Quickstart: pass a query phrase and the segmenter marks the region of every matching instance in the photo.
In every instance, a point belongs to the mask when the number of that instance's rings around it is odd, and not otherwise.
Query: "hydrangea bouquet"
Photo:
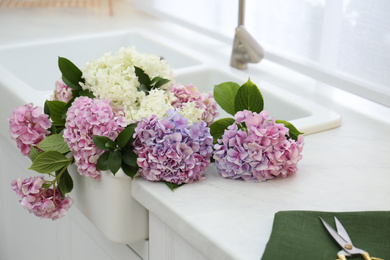
[[[45,175],[24,179],[19,178],[11,183],[12,187],[19,197],[22,206],[37,216],[54,220],[64,216],[74,201],[67,195],[74,187],[72,178],[68,171],[70,165],[75,164],[79,173],[98,180],[103,171],[110,171],[115,175],[120,169],[132,179],[137,174],[148,180],[166,182],[172,189],[181,185],[204,179],[204,173],[209,165],[213,149],[213,143],[209,127],[217,116],[216,103],[211,93],[202,93],[193,85],[175,84],[173,72],[167,62],[154,55],[138,53],[134,47],[120,49],[115,55],[108,53],[96,60],[92,60],[81,70],[70,61],[60,57],[58,63],[62,75],[55,84],[54,92],[51,98],[45,102],[44,109],[28,104],[14,109],[9,118],[11,138],[15,140],[22,154],[30,158],[32,162],[30,169]]]
[[[264,101],[261,92],[255,84],[249,80],[241,86],[236,83],[228,82],[215,86],[214,91],[214,96],[219,105],[227,112],[235,117],[233,118],[226,118],[218,120],[211,125],[211,132],[214,138],[214,154],[215,164],[220,175],[226,178],[237,179],[242,179],[246,181],[256,182],[263,181],[280,176],[285,177],[297,171],[297,163],[302,157],[301,153],[304,143],[304,136],[291,123],[281,120],[276,120],[270,117],[264,107]]]
[[[109,52],[99,59],[88,62],[80,71],[71,61],[60,57],[58,63],[62,75],[55,84],[54,94],[45,103],[43,108],[28,104],[14,109],[8,120],[10,135],[16,142],[22,154],[30,158],[32,162],[30,169],[44,175],[24,179],[18,178],[11,183],[13,189],[20,198],[22,206],[39,217],[55,220],[65,215],[73,202],[68,193],[72,191],[74,184],[67,167],[75,165],[79,174],[98,180],[102,174],[116,174],[120,169],[132,179],[137,175],[147,180],[164,182],[172,189],[204,179],[206,170],[213,158],[219,173],[223,177],[255,182],[296,173],[303,146],[303,136],[291,123],[271,118],[263,108],[263,99],[258,87],[249,80],[241,86],[236,83],[228,82],[215,86],[214,93],[202,93],[192,84],[185,85],[174,82],[173,71],[165,61],[154,55],[138,53],[134,47],[121,49],[113,55]],[[214,122],[217,113],[217,101],[220,107],[236,118],[225,118]]]

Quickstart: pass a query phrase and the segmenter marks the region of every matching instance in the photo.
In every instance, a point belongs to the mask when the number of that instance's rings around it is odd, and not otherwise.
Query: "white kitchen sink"
[[[94,58],[98,58],[107,52],[116,52],[119,48],[134,45],[138,51],[158,55],[167,60],[177,75],[176,82],[185,84],[192,83],[203,91],[212,91],[214,85],[228,81],[232,81],[242,84],[248,80],[232,70],[218,69],[226,66],[216,66],[217,60],[208,65],[208,61],[213,57],[205,57],[201,54],[178,45],[174,41],[152,33],[139,30],[134,31],[122,31],[74,37],[6,46],[0,46],[0,84],[4,94],[1,98],[9,101],[6,93],[12,93],[28,102],[32,102],[36,105],[42,105],[45,99],[53,90],[55,81],[59,78],[60,74],[57,63],[59,56],[66,57],[72,61],[79,67],[84,66],[86,62]],[[328,109],[275,86],[262,82],[254,82],[260,89],[265,99],[265,107],[274,118],[291,121],[300,130],[306,134],[322,131],[336,127],[342,123],[339,115]],[[220,117],[228,116],[225,112],[220,110]]]

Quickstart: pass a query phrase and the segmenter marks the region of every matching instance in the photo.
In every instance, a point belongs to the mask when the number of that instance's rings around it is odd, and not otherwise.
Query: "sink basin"
[[[25,102],[32,102],[36,105],[42,105],[47,96],[53,91],[54,83],[60,75],[57,64],[58,56],[66,57],[72,61],[79,67],[83,67],[87,61],[93,58],[98,58],[108,51],[115,52],[121,47],[135,45],[138,51],[158,55],[167,60],[177,75],[176,82],[185,84],[192,83],[204,92],[213,90],[214,85],[228,81],[232,81],[242,84],[248,80],[223,64],[219,66],[215,61],[211,64],[207,63],[210,57],[205,57],[170,40],[155,34],[139,30],[121,31],[37,42],[8,46],[0,46],[0,85],[4,91],[9,91],[19,97],[24,97]],[[259,86],[265,101],[265,107],[274,118],[291,121],[300,131],[309,134],[337,127],[341,124],[340,116],[332,111],[275,86],[258,80],[251,76],[252,81]],[[230,116],[220,109],[220,118]],[[3,96],[4,102],[10,102],[7,97]]]
[[[188,55],[191,51],[182,48],[178,49],[173,42],[165,39],[157,41],[160,38],[149,33],[146,36],[136,31],[120,31],[118,32],[97,34],[93,35],[46,41],[42,41],[16,45],[0,47],[0,64],[10,72],[36,90],[53,90],[54,82],[59,78],[60,74],[58,67],[58,56],[64,57],[70,60],[80,68],[93,58],[99,58],[105,53],[110,52],[114,53],[122,47],[135,46],[138,52],[158,55],[165,59],[172,68],[177,69],[201,64],[201,61]]]

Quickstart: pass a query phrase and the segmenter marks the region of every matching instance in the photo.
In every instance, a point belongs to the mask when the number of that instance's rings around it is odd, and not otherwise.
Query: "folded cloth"
[[[325,228],[319,218],[320,216],[336,230],[334,215],[338,218],[348,233],[354,246],[362,249],[368,252],[372,256],[388,260],[390,260],[390,211],[350,212],[331,212],[309,211],[279,211],[275,215],[272,232],[261,260],[268,260],[333,260],[337,258],[337,253],[342,249]],[[347,259],[363,259],[358,255]]]

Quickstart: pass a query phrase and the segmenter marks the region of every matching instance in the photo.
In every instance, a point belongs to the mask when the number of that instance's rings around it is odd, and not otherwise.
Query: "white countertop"
[[[260,259],[270,235],[274,213],[281,210],[359,211],[370,210],[390,210],[390,109],[332,87],[321,84],[304,76],[293,73],[266,60],[256,65],[250,65],[250,69],[245,72],[252,77],[264,80],[309,99],[340,114],[343,121],[341,127],[305,137],[305,146],[303,152],[303,158],[298,165],[299,170],[296,175],[285,179],[277,179],[255,184],[224,179],[217,174],[213,164],[208,170],[206,180],[179,188],[172,192],[164,184],[152,183],[138,178],[133,184],[133,196],[155,215],[162,220],[206,257],[212,259],[241,259],[250,260]],[[56,8],[14,9],[0,8],[0,45],[9,45],[31,41],[81,35],[88,33],[105,32],[138,27],[162,33],[189,48],[195,48],[205,54],[228,62],[231,47],[164,21],[158,20],[135,10],[124,2],[114,2],[114,16],[110,17],[107,9]]]

